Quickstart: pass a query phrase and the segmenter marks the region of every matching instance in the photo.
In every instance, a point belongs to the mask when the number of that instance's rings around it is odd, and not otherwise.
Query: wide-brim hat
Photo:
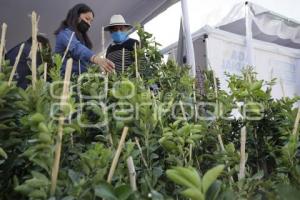
[[[121,25],[128,27],[129,29],[133,27],[131,24],[126,23],[126,22],[123,16],[121,15],[113,15],[110,20],[110,24],[105,26],[104,25],[104,30],[106,31],[110,31],[110,28],[114,26]]]

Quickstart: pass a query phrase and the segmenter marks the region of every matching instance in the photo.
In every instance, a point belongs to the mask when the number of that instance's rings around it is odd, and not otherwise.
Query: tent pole
[[[249,2],[245,2],[245,18],[246,36],[246,60],[248,65],[253,66],[254,66],[253,57],[253,50],[252,33],[252,19],[250,7]]]
[[[188,4],[187,0],[181,0],[182,16],[183,24],[183,28],[186,41],[187,62],[187,64],[191,66],[191,73],[192,77],[196,77],[195,60],[194,49],[193,45],[192,36],[190,30],[190,24],[188,10]]]

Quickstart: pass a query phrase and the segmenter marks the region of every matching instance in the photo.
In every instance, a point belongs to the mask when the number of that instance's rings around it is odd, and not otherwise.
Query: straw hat
[[[118,25],[122,25],[128,27],[128,28],[132,28],[132,25],[126,23],[125,20],[122,15],[113,15],[110,20],[110,24],[105,26],[104,29],[105,31],[109,31],[111,27]]]

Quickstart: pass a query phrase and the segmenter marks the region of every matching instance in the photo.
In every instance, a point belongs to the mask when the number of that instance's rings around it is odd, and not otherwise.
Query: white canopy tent
[[[28,38],[31,34],[31,20],[29,16],[34,9],[40,17],[39,26],[39,32],[45,33],[53,45],[54,43],[54,32],[58,27],[60,23],[66,16],[69,9],[78,3],[84,3],[90,6],[96,14],[90,34],[92,40],[96,51],[100,51],[102,42],[101,39],[101,32],[102,26],[107,25],[109,22],[111,15],[116,14],[122,14],[128,22],[133,24],[138,23],[144,24],[175,3],[180,0],[99,0],[87,0],[83,1],[75,0],[63,0],[65,1],[57,0],[42,1],[30,0],[0,0],[0,25],[4,22],[8,25],[6,41],[6,48],[8,49],[20,42]],[[108,41],[107,41],[105,45],[106,46]]]
[[[207,25],[198,30],[192,35],[195,51],[196,70],[212,67],[220,79],[222,88],[226,90],[226,79],[223,72],[238,73],[246,65],[254,65],[255,69],[258,73],[258,77],[267,80],[274,78],[278,78],[278,84],[274,86],[273,97],[280,97],[284,95],[289,96],[300,94],[300,82],[296,78],[300,72],[300,23],[268,10],[250,2],[236,4],[225,17],[214,27]],[[181,52],[185,53],[183,42],[182,40],[169,46],[162,50],[164,54],[168,53],[172,56],[177,57],[178,62],[182,62],[182,57],[187,54],[180,55]],[[185,41],[184,34],[179,37]]]
[[[245,26],[247,17],[250,21],[253,21],[251,30],[253,38],[256,39],[281,45],[283,46],[300,49],[300,23],[294,20],[281,15],[266,9],[258,5],[254,4],[250,2],[246,2],[235,5],[232,9],[223,19],[217,26],[219,29],[241,35],[246,35],[246,30]],[[247,10],[249,10],[249,14],[247,15]]]

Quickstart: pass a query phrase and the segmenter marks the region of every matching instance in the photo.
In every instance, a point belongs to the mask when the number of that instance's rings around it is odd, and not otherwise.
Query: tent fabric
[[[291,20],[285,17],[250,2],[246,2],[250,9],[250,13],[252,20],[252,30],[253,38],[260,40],[275,43],[283,46],[300,49],[300,23],[294,20]],[[245,3],[240,3],[233,7],[227,16],[225,16],[221,22],[217,26],[219,29],[234,33],[241,35],[245,35],[245,22],[246,10]]]
[[[94,45],[94,50],[99,51],[101,50],[101,34],[102,26],[107,25],[112,14],[122,14],[127,22],[133,24],[139,23],[144,24],[156,16],[175,3],[180,0],[126,0],[128,1],[120,0],[87,0],[83,1],[75,0],[63,0],[65,1],[57,0],[45,1],[27,0],[0,0],[1,7],[0,8],[0,24],[4,22],[8,25],[6,41],[6,50],[17,44],[21,41],[25,40],[31,36],[31,22],[30,15],[33,10],[40,16],[39,27],[39,32],[45,33],[54,46],[54,32],[58,27],[61,22],[66,16],[69,9],[78,3],[84,3],[90,6],[93,10],[95,14],[95,17],[89,34]],[[106,32],[106,37],[105,46],[107,46],[109,42],[109,36]]]
[[[253,38],[265,42],[279,45],[282,47],[288,47],[284,49],[286,50],[290,48],[296,49],[300,49],[300,23],[296,21],[280,15],[250,2],[244,2],[236,4],[227,14],[218,16],[219,22],[214,26],[206,25],[197,31],[192,34],[193,40],[203,36],[204,34],[208,34],[217,30],[221,30],[225,33],[227,32],[236,34],[246,36],[246,22],[245,24],[246,10],[245,3],[247,3],[249,8],[252,21],[252,34]],[[182,43],[181,39],[179,41],[172,44],[162,49],[160,53],[165,54],[177,48],[177,52],[179,52],[183,55],[185,50],[179,49],[184,47]],[[180,35],[179,38],[184,38],[185,37]],[[177,60],[181,60],[180,59],[177,54]],[[179,34],[183,34],[182,30]]]

